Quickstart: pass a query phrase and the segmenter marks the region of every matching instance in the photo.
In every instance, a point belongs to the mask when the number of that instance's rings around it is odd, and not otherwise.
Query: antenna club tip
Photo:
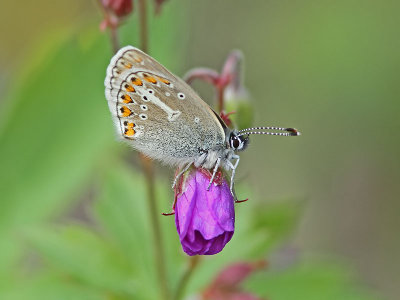
[[[290,132],[290,135],[293,136],[300,136],[301,134],[297,129],[293,128],[286,128],[286,131]]]

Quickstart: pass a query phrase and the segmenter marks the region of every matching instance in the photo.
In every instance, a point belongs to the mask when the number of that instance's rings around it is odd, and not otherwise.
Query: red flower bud
[[[103,9],[104,18],[100,24],[100,30],[104,31],[107,27],[111,28],[115,28],[119,26],[121,18],[125,17],[131,13],[133,8],[132,0],[101,0],[101,4]]]
[[[206,290],[202,294],[202,299],[205,300],[262,300],[262,299],[252,294],[241,289],[240,284],[249,276],[256,271],[266,266],[266,262],[264,260],[252,263],[248,262],[240,262],[232,264],[223,269],[215,278]]]
[[[102,0],[102,4],[104,8],[110,12],[112,12],[115,16],[119,17],[123,17],[131,13],[133,7],[132,2],[132,0]]]

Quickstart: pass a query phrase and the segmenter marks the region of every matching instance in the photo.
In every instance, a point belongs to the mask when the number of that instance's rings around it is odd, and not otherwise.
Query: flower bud
[[[122,19],[131,13],[133,8],[132,0],[101,0],[101,4],[103,8],[104,18],[100,24],[100,30],[103,31],[107,28],[117,28],[119,25]]]
[[[219,273],[210,284],[202,293],[202,300],[208,300],[262,300],[262,299],[242,289],[241,285],[250,275],[259,270],[265,268],[267,262],[262,260],[261,261],[251,262],[239,262],[229,265],[219,272]]]
[[[215,180],[207,191],[211,175],[208,170],[200,169],[191,169],[185,177],[182,182],[175,206],[175,222],[182,246],[184,252],[190,256],[197,255],[212,255],[220,252],[230,240],[233,236],[235,219],[234,206],[234,200],[226,180],[219,174],[221,180]]]
[[[112,12],[115,16],[120,17],[122,17],[130,14],[132,10],[132,0],[102,0],[102,3],[103,7]]]

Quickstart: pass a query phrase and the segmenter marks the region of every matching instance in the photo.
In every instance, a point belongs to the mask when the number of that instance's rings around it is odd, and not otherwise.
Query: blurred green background
[[[400,65],[399,13],[400,2],[363,0],[245,1],[196,1],[168,0],[159,18],[150,19],[150,53],[177,75],[183,75],[189,68],[204,66],[219,70],[230,49],[241,49],[245,57],[245,83],[251,95],[255,111],[255,125],[295,126],[304,134],[299,138],[252,137],[250,148],[242,155],[236,181],[252,191],[250,201],[237,211],[238,224],[246,222],[241,212],[254,206],[279,200],[298,199],[303,202],[303,211],[288,243],[314,258],[319,255],[340,260],[356,273],[360,281],[388,299],[398,299],[400,292],[398,281],[400,242],[400,203],[398,195],[399,170],[400,87],[398,76]],[[107,34],[99,33],[98,26],[102,18],[95,1],[0,1],[0,235],[2,239],[0,245],[0,289],[20,285],[36,268],[41,259],[30,253],[32,245],[50,257],[65,248],[54,242],[53,252],[48,249],[53,240],[40,232],[39,226],[71,222],[92,224],[92,206],[100,207],[98,215],[108,214],[110,202],[98,200],[119,197],[111,192],[113,188],[129,199],[118,187],[120,179],[137,190],[141,178],[126,169],[126,162],[136,163],[134,152],[116,142],[104,94],[103,82],[106,68],[112,53]],[[138,43],[137,14],[129,18],[121,30],[121,45]],[[68,227],[65,234],[72,240],[84,240],[96,250],[100,241]],[[208,103],[212,104],[213,90],[205,84],[197,83],[193,85]],[[158,166],[158,178],[166,184],[172,177],[173,171]],[[180,251],[172,219],[163,221],[170,231],[176,252]],[[168,211],[172,200],[172,191],[163,193],[160,211]],[[50,276],[40,280],[37,288],[55,286]],[[26,299],[22,296],[7,291],[9,299]],[[130,294],[129,288],[121,285],[117,290]],[[98,299],[89,292],[83,299]],[[101,278],[92,285],[104,286]],[[129,228],[136,226],[129,220],[125,225]],[[83,280],[79,270],[72,270]],[[140,203],[143,199],[130,199]]]

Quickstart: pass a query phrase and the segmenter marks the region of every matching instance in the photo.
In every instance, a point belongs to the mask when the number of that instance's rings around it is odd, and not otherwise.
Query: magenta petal
[[[221,185],[212,184],[208,192],[207,189],[209,182],[209,178],[197,169],[189,175],[184,184],[184,191],[178,196],[175,209],[175,217],[176,225],[182,246],[184,252],[190,255],[211,255],[220,252],[233,236],[235,219],[234,210],[234,201],[227,183],[224,179]]]

